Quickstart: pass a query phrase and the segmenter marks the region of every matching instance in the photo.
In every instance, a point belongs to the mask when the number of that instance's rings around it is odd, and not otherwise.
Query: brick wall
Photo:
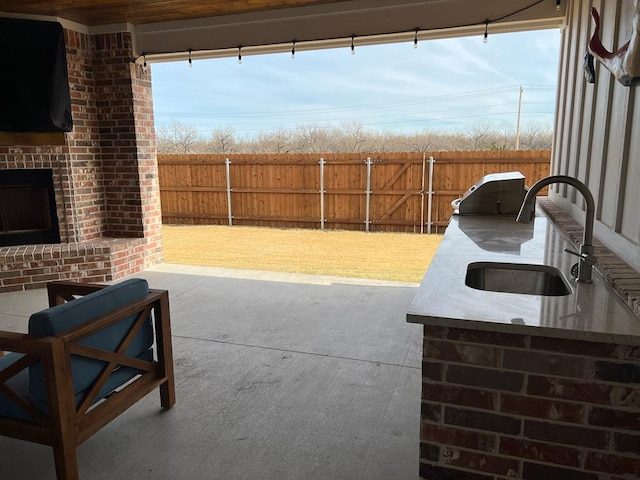
[[[460,329],[424,326],[424,337],[420,464],[420,478],[431,480],[486,480],[518,478],[532,480],[616,480],[640,478],[640,346],[622,345]]]
[[[131,62],[133,55],[131,36],[128,32],[92,35],[65,30],[67,58],[74,125],[73,131],[65,134],[65,144],[61,146],[40,146],[24,145],[0,146],[0,169],[14,169],[49,168],[53,170],[56,203],[62,246],[14,247],[0,247],[0,292],[4,291],[41,286],[43,279],[85,278],[98,281],[113,280],[162,262],[161,219],[153,116],[150,72]],[[94,250],[105,257],[94,261]]]

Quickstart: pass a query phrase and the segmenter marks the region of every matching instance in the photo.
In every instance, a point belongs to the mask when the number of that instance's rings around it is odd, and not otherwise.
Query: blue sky
[[[187,61],[152,64],[153,93],[156,127],[167,125],[173,120],[196,127],[204,138],[216,129],[232,128],[238,137],[251,137],[263,132],[303,125],[338,126],[347,122],[359,122],[364,128],[378,132],[414,133],[426,130],[461,131],[480,121],[502,126],[506,121],[516,127],[519,87],[524,88],[521,118],[522,124],[538,122],[552,126],[555,104],[560,34],[556,29],[489,35],[488,43],[482,43],[482,36],[423,41],[414,49],[412,42],[357,47],[353,56],[348,48],[297,52],[294,59],[287,53],[244,56],[241,64],[233,57],[208,60],[195,60],[190,68]]]

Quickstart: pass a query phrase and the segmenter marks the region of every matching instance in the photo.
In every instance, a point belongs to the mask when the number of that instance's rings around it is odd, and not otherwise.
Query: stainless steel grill
[[[463,215],[511,215],[516,216],[519,210],[527,191],[524,182],[525,178],[520,171],[490,174],[485,176],[469,188],[462,197],[453,201],[454,214]]]

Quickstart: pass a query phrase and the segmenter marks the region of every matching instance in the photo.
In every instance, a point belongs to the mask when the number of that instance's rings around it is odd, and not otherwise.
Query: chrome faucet
[[[572,177],[561,175],[554,175],[542,179],[537,182],[530,188],[525,197],[523,203],[516,219],[519,223],[529,223],[533,219],[535,206],[535,199],[538,192],[544,187],[550,184],[557,183],[564,183],[575,187],[584,197],[586,204],[586,213],[582,244],[579,253],[568,249],[564,251],[579,257],[577,274],[572,271],[578,282],[589,283],[592,277],[592,266],[597,262],[596,258],[593,254],[594,248],[592,244],[593,240],[593,231],[595,211],[595,203],[592,195],[587,186],[580,181]]]

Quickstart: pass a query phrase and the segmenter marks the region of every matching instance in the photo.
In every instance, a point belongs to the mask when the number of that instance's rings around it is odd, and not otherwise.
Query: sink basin
[[[476,262],[468,265],[465,283],[469,287],[480,290],[520,294],[554,296],[562,296],[572,293],[571,288],[561,271],[553,267],[544,265],[486,262]]]

